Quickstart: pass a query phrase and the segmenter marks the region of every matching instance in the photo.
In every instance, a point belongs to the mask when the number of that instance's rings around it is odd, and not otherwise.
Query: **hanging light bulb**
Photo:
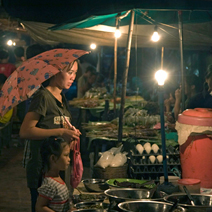
[[[13,42],[12,40],[8,40],[7,43],[8,46],[12,46]]]
[[[120,38],[121,34],[120,30],[119,29],[119,21],[121,20],[117,19],[116,26],[115,34],[114,34],[116,38]]]
[[[168,75],[166,71],[162,70],[158,70],[155,74],[155,77],[158,83],[158,85],[162,86],[163,85],[164,85],[165,80],[166,80]]]
[[[152,35],[151,39],[153,42],[157,42],[160,38],[160,34],[159,36],[157,29],[157,26],[155,26],[153,35]]]
[[[120,30],[118,29],[116,29],[115,34],[115,35],[116,38],[120,38],[121,34]]]
[[[96,44],[94,43],[93,42],[90,46],[90,48],[94,50],[95,48],[96,50]]]

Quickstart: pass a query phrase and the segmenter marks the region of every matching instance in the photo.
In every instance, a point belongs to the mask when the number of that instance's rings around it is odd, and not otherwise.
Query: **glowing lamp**
[[[8,46],[12,46],[13,44],[12,40],[8,40],[7,43]]]
[[[93,42],[90,46],[90,48],[94,50],[95,48],[96,50],[96,44],[94,43]]]
[[[160,86],[164,85],[165,80],[166,80],[168,75],[167,72],[166,72],[163,70],[158,70],[155,74],[155,78],[157,81],[159,86],[160,84]]]
[[[155,26],[153,35],[152,35],[151,39],[154,43],[155,42],[159,41],[160,37],[160,35],[159,35],[157,30],[157,26]]]

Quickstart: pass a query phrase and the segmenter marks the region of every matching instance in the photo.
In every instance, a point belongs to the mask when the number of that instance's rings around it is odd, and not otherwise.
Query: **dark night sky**
[[[175,1],[171,0],[111,0],[2,0],[2,5],[6,10],[12,17],[19,18],[23,20],[32,21],[43,22],[57,24],[67,21],[74,18],[78,18],[75,20],[83,19],[95,14],[98,15],[119,12],[135,8],[148,9],[171,9],[180,10],[178,9],[191,10],[212,10],[212,1],[206,0],[179,0]]]

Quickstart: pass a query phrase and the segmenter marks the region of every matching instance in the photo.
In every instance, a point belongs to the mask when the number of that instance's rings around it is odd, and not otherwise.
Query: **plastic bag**
[[[106,153],[105,151],[97,162],[95,166],[98,166],[104,168],[108,167],[112,160],[113,160],[114,156],[112,152],[108,151],[106,151]]]
[[[107,151],[113,153],[115,155],[118,153],[120,153],[123,146],[123,144],[118,147],[113,147],[109,150]]]
[[[80,141],[78,138],[78,141],[75,146],[73,152],[72,167],[73,165],[72,169],[72,173],[71,176],[70,183],[73,188],[76,188],[78,186],[81,181],[83,173],[83,165],[81,157],[80,148]]]
[[[116,154],[110,164],[111,167],[116,167],[123,166],[127,161],[127,159],[126,154],[128,153],[120,153]]]

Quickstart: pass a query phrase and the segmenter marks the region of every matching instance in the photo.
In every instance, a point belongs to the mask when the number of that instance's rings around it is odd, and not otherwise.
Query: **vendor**
[[[77,98],[81,98],[85,95],[86,91],[88,91],[92,86],[96,80],[96,71],[95,67],[91,66],[88,66],[84,74],[78,79],[77,86]]]
[[[212,64],[208,66],[205,78],[204,88],[202,92],[198,93],[191,98],[188,102],[187,107],[186,109],[203,108],[212,108]]]

